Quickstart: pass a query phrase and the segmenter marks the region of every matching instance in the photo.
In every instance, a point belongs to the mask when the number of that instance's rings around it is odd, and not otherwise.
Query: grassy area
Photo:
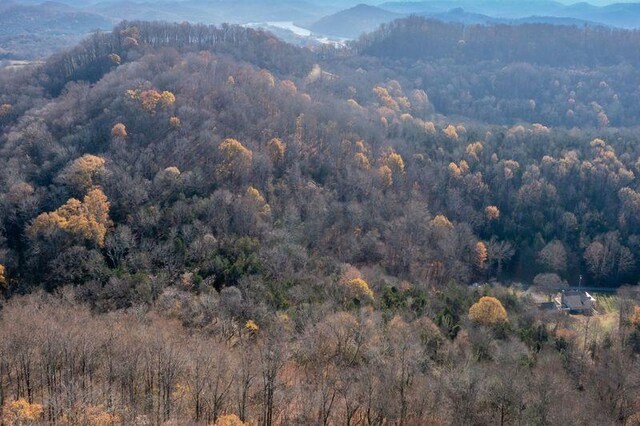
[[[597,299],[598,309],[599,313],[605,315],[611,313],[616,313],[617,315],[618,309],[617,295],[607,294],[596,294],[593,296]]]

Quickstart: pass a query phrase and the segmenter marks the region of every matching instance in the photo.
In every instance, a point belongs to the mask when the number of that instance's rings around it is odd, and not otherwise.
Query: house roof
[[[562,293],[562,305],[567,308],[571,310],[576,310],[591,309],[595,300],[589,293],[583,291],[575,290],[569,290]]]

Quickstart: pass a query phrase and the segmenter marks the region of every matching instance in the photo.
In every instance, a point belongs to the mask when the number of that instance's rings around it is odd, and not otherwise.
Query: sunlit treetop
[[[484,296],[479,299],[479,301],[472,305],[469,311],[469,318],[475,323],[486,326],[494,326],[507,322],[507,313],[501,302],[496,298],[488,296]]]
[[[109,203],[107,198],[100,188],[94,188],[80,201],[73,198],[68,200],[63,206],[50,213],[43,213],[36,218],[27,230],[27,234],[31,239],[44,238],[52,238],[60,232],[79,242],[86,242],[103,247],[107,230],[111,223],[109,216]]]

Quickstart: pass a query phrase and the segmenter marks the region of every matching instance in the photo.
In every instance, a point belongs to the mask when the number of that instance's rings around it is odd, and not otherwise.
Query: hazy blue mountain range
[[[379,7],[389,11],[398,13],[423,15],[449,11],[454,8],[463,8],[466,12],[482,14],[496,18],[507,18],[514,19],[527,18],[533,16],[542,16],[577,19],[595,22],[606,25],[627,28],[636,28],[640,26],[640,3],[615,3],[603,6],[597,6],[584,2],[569,5],[551,0],[531,0],[517,1],[495,0],[459,0],[451,1],[436,0],[432,1],[404,2],[384,2]]]
[[[63,3],[49,2],[36,5],[20,4],[14,2],[0,3],[0,59],[5,58],[27,59],[44,57],[59,49],[72,46],[91,32],[98,29],[105,30],[110,30],[117,21],[103,15],[76,9]]]
[[[602,24],[584,19],[569,17],[543,16],[529,16],[522,18],[507,18],[493,17],[485,14],[470,12],[460,8],[456,8],[443,11],[427,11],[407,13],[393,12],[377,7],[362,4],[323,18],[310,26],[311,30],[318,33],[349,38],[356,38],[362,34],[376,29],[380,24],[390,22],[396,19],[411,15],[422,16],[446,22],[456,22],[470,25],[485,24],[512,24],[541,23],[559,25],[574,25],[578,26],[589,25],[593,26]]]
[[[39,0],[0,0],[0,59],[28,59],[43,58],[56,51],[73,45],[93,30],[108,30],[120,20],[156,20],[176,22],[185,21],[210,24],[235,23],[265,28],[286,41],[307,46],[349,38],[356,38],[363,33],[375,30],[380,24],[411,15],[423,16],[438,20],[468,24],[496,24],[545,23],[561,25],[602,25],[626,28],[640,28],[640,3],[620,3],[598,6],[584,2],[569,5],[553,0],[494,0],[372,1],[368,4],[361,4],[356,0],[169,0],[61,0],[43,3]]]

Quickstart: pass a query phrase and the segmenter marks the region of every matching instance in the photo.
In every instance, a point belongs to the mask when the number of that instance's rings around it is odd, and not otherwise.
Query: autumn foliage
[[[220,417],[217,420],[213,425],[214,426],[244,426],[248,423],[243,422],[240,419],[237,415],[233,414],[228,414]]]
[[[222,157],[222,161],[219,165],[217,169],[218,176],[222,179],[231,179],[232,181],[236,180],[241,176],[248,173],[251,169],[253,158],[253,153],[239,142],[235,139],[229,138],[223,141],[219,146],[218,149]]]
[[[0,264],[0,288],[2,289],[6,289],[8,286],[8,281],[6,275],[6,270],[5,266]]]
[[[10,104],[0,104],[0,117],[2,117],[6,115],[8,115],[12,108],[12,105]]]
[[[485,214],[488,220],[497,220],[500,216],[500,212],[497,206],[487,206],[485,209]]]
[[[486,326],[494,326],[507,322],[507,313],[501,302],[496,298],[488,296],[484,296],[479,299],[479,301],[473,304],[469,310],[469,318],[475,323]]]
[[[86,154],[75,160],[63,169],[57,177],[58,181],[81,193],[85,193],[97,184],[97,179],[104,173],[106,161],[101,157],[89,154]]]
[[[21,397],[20,399],[6,403],[2,410],[3,414],[2,420],[8,424],[18,426],[34,424],[39,422],[43,413],[43,407],[41,404],[31,403]]]
[[[640,326],[640,305],[634,307],[633,312],[630,317],[630,322],[635,326]]]
[[[354,298],[358,299],[362,301],[370,301],[374,299],[374,295],[367,282],[360,278],[355,278],[350,280],[345,284],[349,294]]]
[[[267,143],[267,147],[270,157],[274,164],[279,164],[283,161],[285,153],[286,146],[282,140],[278,138],[273,138]]]
[[[176,101],[175,95],[171,92],[167,91],[160,91],[152,89],[146,90],[141,90],[137,89],[135,90],[128,90],[126,93],[129,98],[138,102],[141,107],[150,114],[155,114],[160,109],[165,109],[171,107]]]
[[[81,201],[72,198],[54,212],[42,214],[35,219],[27,231],[29,237],[33,239],[42,238],[48,239],[53,238],[56,234],[61,233],[74,240],[87,242],[100,247],[104,245],[106,232],[111,223],[109,217],[109,202],[100,188],[94,188]]]
[[[127,133],[126,126],[122,123],[118,123],[113,126],[111,133],[112,137],[117,138],[123,138],[123,139],[127,137]]]

